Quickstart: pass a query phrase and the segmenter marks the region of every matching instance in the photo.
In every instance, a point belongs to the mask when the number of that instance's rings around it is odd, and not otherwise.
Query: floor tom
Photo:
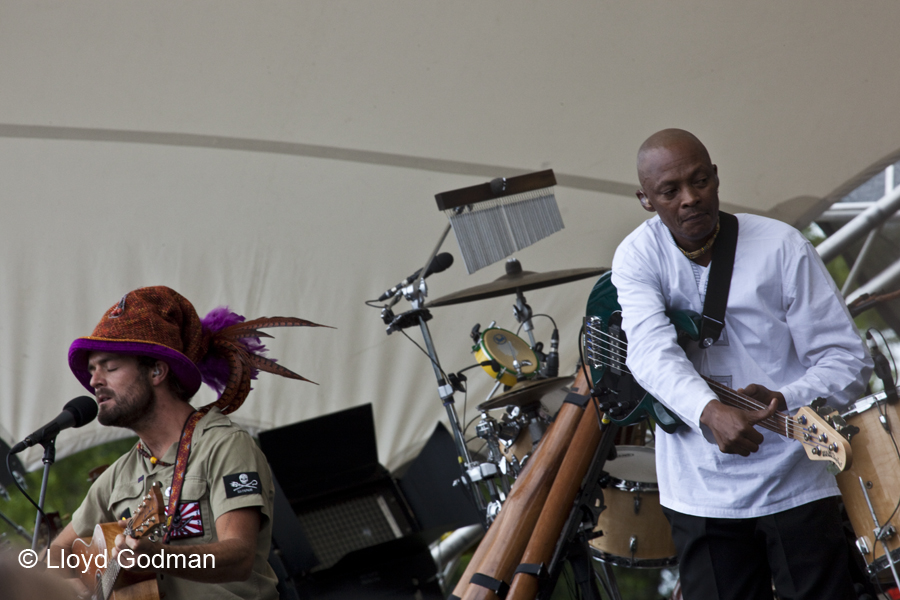
[[[599,516],[596,530],[602,531],[603,535],[593,539],[590,543],[597,557],[602,561],[619,566],[637,568],[659,568],[673,565],[677,563],[675,546],[671,536],[669,525],[660,507],[655,464],[655,449],[642,446],[616,446],[617,458],[606,463],[601,482],[606,509]]]

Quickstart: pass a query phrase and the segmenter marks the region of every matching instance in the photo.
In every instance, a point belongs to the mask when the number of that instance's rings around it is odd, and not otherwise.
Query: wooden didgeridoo
[[[518,478],[500,512],[501,519],[496,520],[490,529],[498,528],[489,547],[484,544],[480,545],[472,560],[475,565],[472,571],[508,582],[521,558],[557,473],[583,414],[584,410],[573,403],[564,403],[560,409],[553,424],[542,439],[537,450],[530,460],[533,464],[527,473]],[[500,600],[494,592],[484,587],[469,583],[471,576],[464,574],[465,593],[460,597],[464,600]],[[571,389],[577,394],[586,395],[591,390],[582,370],[579,370]]]
[[[502,509],[495,519],[483,538],[448,600],[459,600],[465,592],[473,575],[477,572],[482,560],[491,554],[492,547],[502,523],[511,512]],[[540,443],[531,458],[525,463],[518,477],[519,481],[527,479],[533,466],[539,462],[535,460],[540,453]],[[554,428],[555,420],[545,434],[545,439]]]
[[[492,545],[496,537],[497,532],[501,526],[500,524],[506,517],[507,511],[501,510],[484,536],[474,554],[463,574],[459,580],[448,600],[459,600],[464,593],[472,576],[476,573],[481,560],[490,553]],[[519,480],[527,477],[535,461],[529,459],[524,465],[519,475]],[[546,433],[549,434],[553,426],[552,424]],[[533,456],[536,457],[538,453],[537,449]]]
[[[583,480],[591,464],[602,435],[598,421],[595,400],[591,400],[583,415],[571,445],[564,459],[521,560],[521,564],[546,564],[550,562],[558,540],[571,511],[574,500],[580,489]],[[539,590],[539,579],[531,574],[519,573],[515,574],[506,600],[534,600]]]

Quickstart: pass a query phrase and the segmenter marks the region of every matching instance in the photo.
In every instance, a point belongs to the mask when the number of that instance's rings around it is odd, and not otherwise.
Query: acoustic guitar
[[[152,541],[163,537],[165,532],[165,507],[159,482],[155,482],[123,529],[118,523],[106,523],[96,525],[91,538],[78,538],[73,544],[72,553],[79,555],[80,565],[89,564],[86,574],[79,571],[80,578],[91,593],[90,600],[160,600],[155,573],[136,573],[123,569],[116,559],[111,558],[111,552],[115,545],[115,539],[118,534],[123,533],[136,539],[146,536]],[[106,556],[106,568],[99,567],[97,557]]]
[[[627,339],[621,327],[621,307],[618,302],[617,291],[611,281],[611,271],[600,276],[589,297],[584,325],[583,348],[596,390],[603,388],[609,399],[601,407],[612,421],[621,426],[633,424],[647,418],[653,419],[666,433],[673,433],[685,424],[637,383],[626,365],[627,351]],[[784,437],[800,441],[810,459],[830,461],[829,470],[840,473],[850,467],[852,456],[850,444],[828,421],[815,410],[822,404],[818,402],[802,407],[792,416],[780,411],[757,424]],[[702,376],[722,403],[748,412],[767,409],[765,404],[707,377]],[[675,326],[679,342],[682,346],[690,340],[699,341],[700,315],[691,311],[669,311],[665,313]]]

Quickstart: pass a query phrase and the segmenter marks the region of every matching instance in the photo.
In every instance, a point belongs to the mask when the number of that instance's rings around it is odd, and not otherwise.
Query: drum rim
[[[659,488],[658,481],[654,482],[648,482],[632,479],[619,478],[604,470],[605,475],[609,482],[608,487],[612,487],[624,492],[659,492]],[[633,452],[635,456],[640,455],[646,456],[652,454],[654,459],[653,463],[655,476],[655,448],[645,446],[629,445],[618,445],[615,449],[623,451]]]
[[[627,568],[663,568],[678,565],[677,555],[658,559],[632,559],[608,553],[591,546],[591,551],[595,560],[616,566]]]

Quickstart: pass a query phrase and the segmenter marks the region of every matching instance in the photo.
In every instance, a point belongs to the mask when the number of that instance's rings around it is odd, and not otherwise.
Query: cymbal
[[[518,290],[525,291],[562,284],[594,276],[599,276],[610,269],[603,267],[558,270],[542,273],[522,270],[519,262],[512,258],[507,264],[507,273],[492,282],[476,286],[440,297],[425,304],[426,308],[437,307],[480,300],[513,293]]]
[[[570,383],[574,380],[573,376],[551,378],[519,382],[508,391],[483,402],[477,406],[478,410],[483,411],[514,405],[519,407],[523,407],[537,402],[544,396]]]

